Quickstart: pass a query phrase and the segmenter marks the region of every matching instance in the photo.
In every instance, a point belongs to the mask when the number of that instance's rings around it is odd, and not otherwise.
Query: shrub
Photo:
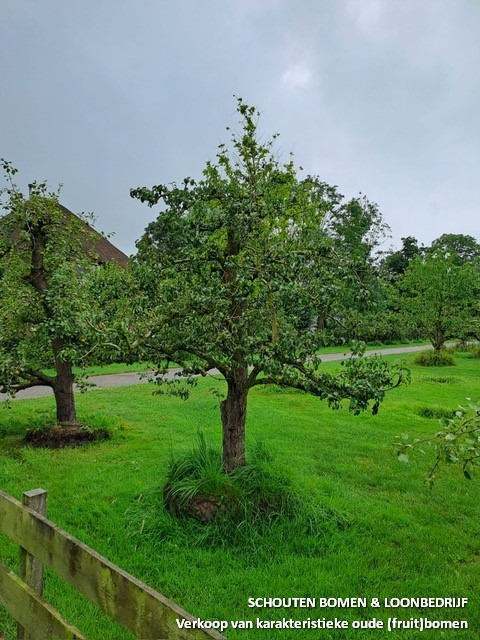
[[[422,366],[433,366],[437,367],[444,366],[451,366],[455,365],[455,362],[451,355],[444,350],[440,351],[430,350],[432,351],[423,351],[418,354],[414,359],[414,364]]]
[[[472,343],[471,343],[466,340],[462,339],[458,341],[453,345],[452,351],[461,352],[470,352],[474,349],[476,345],[472,345]]]

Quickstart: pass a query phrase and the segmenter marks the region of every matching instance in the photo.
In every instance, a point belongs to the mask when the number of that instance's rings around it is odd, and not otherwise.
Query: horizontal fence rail
[[[11,615],[26,629],[35,629],[35,637],[46,638],[86,640],[85,636],[68,622],[52,607],[47,603],[30,587],[0,562],[0,602]]]
[[[197,628],[180,628],[176,620],[197,620],[180,607],[118,567],[38,513],[0,490],[0,532],[6,535],[42,564],[50,568],[114,620],[118,622],[140,639],[225,640],[223,636],[213,630],[205,630]],[[75,628],[71,626],[30,587],[0,564],[0,602],[25,628],[29,628],[30,620],[25,619],[17,609],[22,607],[22,601],[29,610],[39,606],[45,612],[45,625],[65,625],[51,628],[62,629],[62,634],[38,635],[47,638],[85,638]]]

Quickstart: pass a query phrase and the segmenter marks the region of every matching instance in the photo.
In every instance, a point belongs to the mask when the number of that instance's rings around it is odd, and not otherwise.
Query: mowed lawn
[[[210,390],[222,388],[222,383],[211,378],[201,380],[188,401],[151,394],[154,388],[148,385],[89,392],[77,397],[80,418],[113,429],[114,439],[75,450],[49,451],[22,447],[20,441],[26,429],[54,415],[52,398],[16,401],[9,410],[0,407],[0,488],[19,499],[24,490],[42,487],[49,492],[48,515],[53,521],[196,616],[210,620],[242,620],[296,618],[386,619],[390,614],[403,619],[418,617],[469,620],[469,630],[444,632],[408,630],[390,633],[380,630],[227,630],[226,635],[231,639],[270,640],[424,638],[478,639],[480,632],[480,476],[467,482],[457,467],[442,468],[432,491],[423,482],[433,463],[433,452],[419,453],[408,465],[397,462],[393,441],[395,436],[407,432],[414,438],[435,432],[439,421],[419,415],[427,408],[453,410],[468,397],[480,397],[480,360],[456,354],[457,366],[438,369],[412,366],[412,385],[391,392],[377,414],[352,415],[346,410],[333,411],[312,396],[270,388],[252,390],[249,402],[247,440],[265,442],[308,501],[333,509],[350,524],[330,532],[311,550],[287,538],[269,543],[268,538],[243,546],[215,548],[200,544],[177,526],[170,532],[155,522],[161,509],[159,496],[169,458],[191,447],[199,429],[218,445],[221,440],[218,399]],[[467,609],[249,609],[248,597],[469,597]],[[126,639],[133,637],[110,623],[87,602],[49,572],[45,597],[92,640]],[[17,548],[1,536],[0,560],[16,570]],[[10,639],[15,637],[14,622],[0,610],[0,628]],[[324,367],[339,368],[334,362]],[[411,364],[413,355],[404,357]]]

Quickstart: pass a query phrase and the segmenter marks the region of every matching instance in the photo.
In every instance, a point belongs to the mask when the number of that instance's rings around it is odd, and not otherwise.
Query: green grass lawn
[[[440,369],[412,367],[412,385],[391,392],[377,415],[352,416],[347,410],[332,411],[312,396],[270,388],[256,388],[250,393],[247,441],[265,441],[308,501],[324,505],[349,519],[350,526],[327,533],[317,530],[319,542],[310,549],[287,535],[261,539],[246,546],[212,548],[189,535],[189,527],[166,527],[158,498],[169,457],[192,446],[197,429],[202,429],[213,442],[221,443],[218,400],[209,390],[223,386],[214,379],[201,379],[188,402],[154,395],[149,385],[103,390],[78,396],[79,416],[100,426],[112,426],[114,439],[75,450],[48,451],[22,447],[20,441],[26,429],[53,415],[52,398],[15,401],[9,409],[0,408],[0,488],[19,499],[23,491],[41,486],[49,492],[48,515],[53,521],[196,616],[206,619],[244,620],[319,617],[352,619],[427,617],[431,619],[467,619],[469,630],[421,632],[410,630],[389,633],[379,630],[282,630],[226,631],[228,638],[252,640],[350,640],[440,638],[477,640],[480,634],[480,608],[477,590],[480,582],[480,478],[467,482],[456,467],[443,468],[432,491],[422,482],[433,462],[433,452],[417,456],[408,466],[397,461],[392,440],[403,432],[422,437],[437,430],[438,421],[420,416],[426,408],[453,410],[468,397],[479,398],[480,360],[456,354],[457,366]],[[358,609],[249,609],[248,597],[301,597],[469,597],[466,610]],[[115,627],[55,576],[48,574],[46,598],[92,640],[126,639],[133,637]],[[0,541],[0,560],[15,570],[18,550],[2,537]],[[14,639],[14,623],[0,611],[0,630]],[[337,369],[337,362],[324,366]]]

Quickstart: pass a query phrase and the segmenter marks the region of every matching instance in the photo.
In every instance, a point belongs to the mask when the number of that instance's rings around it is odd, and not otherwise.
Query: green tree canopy
[[[438,251],[445,253],[449,253],[453,255],[456,262],[460,263],[478,261],[480,260],[480,245],[473,236],[462,234],[443,234],[432,242],[429,252],[434,253]]]
[[[388,236],[390,231],[389,227],[384,221],[377,205],[371,202],[361,194],[358,198],[353,198],[344,204],[339,198],[339,204],[327,213],[325,227],[330,236],[337,241],[338,248],[343,250],[363,265],[373,261],[375,256],[373,252]]]
[[[405,308],[430,340],[434,349],[438,351],[442,349],[446,340],[453,338],[465,338],[465,332],[473,334],[479,313],[478,302],[480,291],[480,279],[478,269],[470,263],[459,264],[455,254],[438,250],[433,252],[428,252],[424,258],[417,257],[410,264],[401,283]]]
[[[412,236],[408,236],[401,238],[402,244],[401,250],[392,252],[386,255],[383,262],[384,270],[395,278],[401,276],[407,269],[412,259],[422,254],[422,249],[418,247],[418,240]]]
[[[358,412],[372,404],[375,413],[387,389],[400,383],[403,375],[378,358],[346,360],[340,374],[322,371],[320,358],[315,355],[324,338],[321,331],[314,331],[300,318],[305,309],[339,308],[346,288],[361,286],[346,260],[339,256],[324,229],[325,218],[340,202],[336,189],[312,177],[299,180],[292,160],[282,165],[272,149],[276,136],[264,143],[258,133],[258,112],[238,99],[241,129],[231,137],[232,146],[220,145],[216,161],[207,163],[200,181],[187,177],[181,185],[160,185],[133,189],[131,195],[152,207],[163,202],[163,208],[156,221],[150,224],[138,245],[137,270],[148,306],[141,329],[147,337],[145,355],[165,364],[171,359],[183,367],[183,375],[190,376],[216,368],[227,381],[227,394],[221,405],[224,465],[227,472],[245,463],[245,425],[248,393],[254,386],[273,384],[300,389],[315,395],[337,408],[345,398],[353,411]]]
[[[389,226],[384,222],[377,205],[361,194],[344,203],[343,197],[337,194],[337,201],[326,211],[322,223],[328,237],[332,239],[332,253],[336,256],[337,266],[356,279],[356,283],[349,282],[349,286],[344,287],[343,294],[331,299],[332,307],[324,307],[315,310],[316,326],[322,330],[328,329],[329,340],[338,344],[339,340],[357,339],[364,329],[366,313],[373,310],[381,300],[380,284],[377,271],[377,257],[376,250],[389,234]]]

